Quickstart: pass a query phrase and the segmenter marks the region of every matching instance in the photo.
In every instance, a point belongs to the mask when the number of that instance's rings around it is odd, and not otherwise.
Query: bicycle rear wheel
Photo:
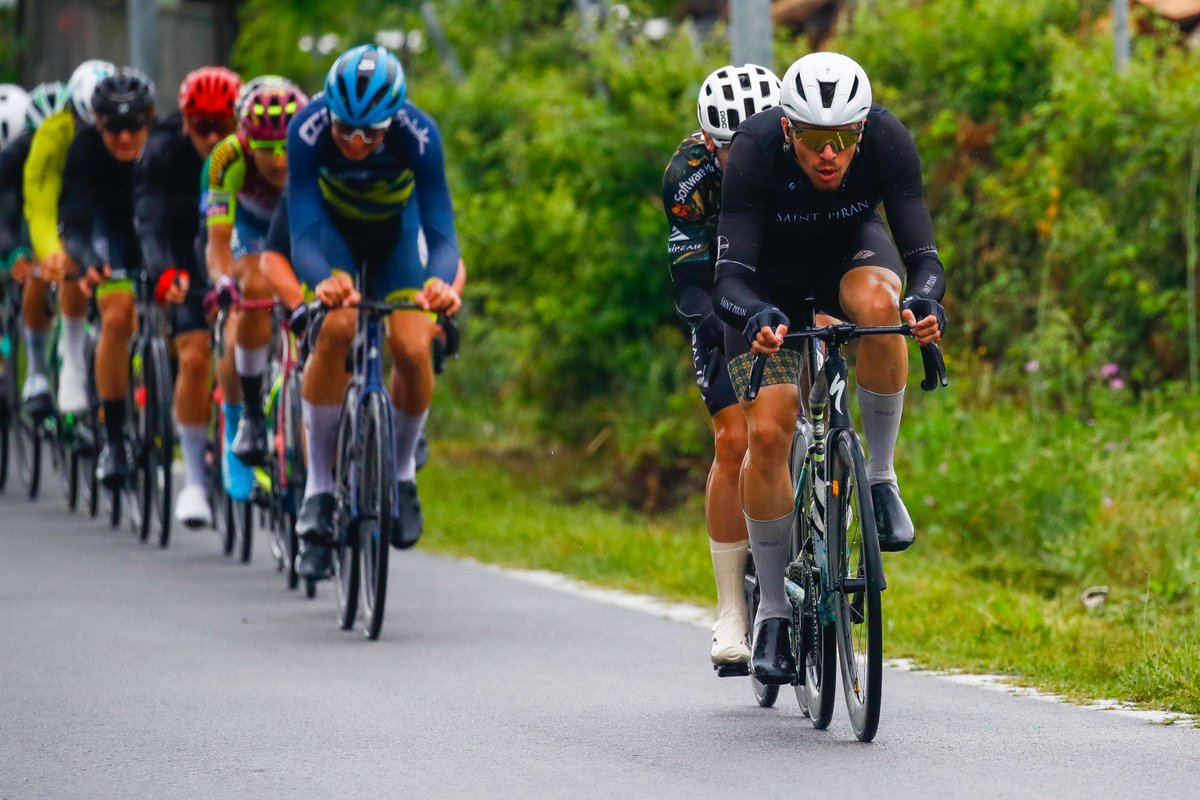
[[[793,606],[793,628],[798,665],[802,682],[794,687],[799,708],[818,730],[827,728],[832,718],[836,679],[836,633],[833,625],[822,619],[820,614],[821,592],[820,573],[814,558],[814,547],[819,545],[816,538],[818,533],[812,517],[814,476],[804,472],[810,435],[799,422],[793,438],[790,464],[793,482],[804,481],[796,490],[796,517],[790,542],[790,558],[787,577],[803,589],[805,602],[799,607]]]
[[[749,619],[752,625],[756,616],[760,595],[754,561],[751,553],[747,551],[744,579],[744,589]],[[776,703],[780,686],[764,684],[757,680],[751,670],[750,677],[752,691],[759,706],[769,709]]]
[[[360,554],[362,563],[362,599],[365,633],[368,639],[377,640],[382,628],[386,601],[389,556],[395,488],[392,459],[392,424],[382,393],[372,393],[366,402],[361,441],[362,466],[358,489],[359,524],[358,529]]]
[[[356,405],[356,395],[352,386],[347,392],[339,422],[336,450],[335,471],[335,494],[337,501],[334,517],[334,560],[337,588],[339,626],[345,630],[351,629],[357,617],[361,577],[361,563],[359,555],[360,538],[357,531],[358,521],[354,518],[353,500],[356,490],[356,464],[352,411]]]
[[[282,428],[282,439],[283,453],[280,461],[284,476],[281,482],[285,489],[285,509],[283,520],[288,551],[290,555],[286,572],[288,589],[297,588],[299,578],[295,570],[295,556],[299,550],[299,543],[295,528],[300,499],[306,479],[304,456],[302,405],[298,369],[285,374],[281,392],[282,401],[277,412]]]
[[[830,532],[829,551],[835,584],[835,612],[843,690],[852,727],[859,741],[870,742],[878,731],[882,678],[882,626],[881,607],[882,565],[870,492],[861,444],[852,432],[846,431],[837,437],[831,449],[830,480]]]

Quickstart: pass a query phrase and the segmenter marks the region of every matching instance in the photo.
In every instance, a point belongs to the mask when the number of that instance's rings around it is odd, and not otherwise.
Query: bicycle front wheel
[[[356,405],[356,394],[352,386],[347,392],[339,422],[335,466],[335,494],[337,501],[334,517],[335,540],[334,563],[336,575],[339,625],[344,631],[352,628],[357,617],[361,576],[361,565],[358,552],[360,541],[357,531],[358,520],[354,518],[353,501],[357,484],[354,434],[352,412]]]
[[[832,718],[836,680],[837,641],[834,626],[821,615],[822,590],[819,570],[815,563],[814,547],[824,546],[818,539],[819,531],[812,517],[815,508],[813,502],[814,476],[806,472],[813,467],[807,458],[810,434],[799,423],[793,437],[790,465],[796,500],[796,515],[790,542],[790,558],[787,578],[801,587],[804,593],[804,601],[799,607],[793,606],[793,627],[798,666],[802,682],[794,687],[799,708],[818,730],[827,728]]]
[[[392,424],[382,393],[372,393],[367,400],[361,441],[362,469],[358,487],[359,524],[357,528],[362,569],[362,596],[364,631],[368,639],[377,640],[382,627],[386,600],[390,541],[395,490],[392,459]]]
[[[859,741],[870,742],[877,732],[880,710],[883,659],[881,606],[882,566],[873,508],[861,444],[852,432],[847,431],[837,436],[832,448],[830,470],[830,529],[829,551],[835,591],[835,613],[843,689],[852,728]]]

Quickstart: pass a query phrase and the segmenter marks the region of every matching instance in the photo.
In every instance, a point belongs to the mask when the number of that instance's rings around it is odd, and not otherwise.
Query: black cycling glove
[[[745,337],[750,344],[754,343],[760,330],[764,327],[768,327],[773,330],[781,325],[790,326],[790,320],[781,310],[773,306],[767,306],[750,317],[743,331]]]
[[[938,302],[929,298],[917,297],[908,297],[901,302],[901,309],[911,311],[918,322],[928,316],[932,315],[936,317],[940,332],[943,336],[946,331],[946,317],[944,307]]]

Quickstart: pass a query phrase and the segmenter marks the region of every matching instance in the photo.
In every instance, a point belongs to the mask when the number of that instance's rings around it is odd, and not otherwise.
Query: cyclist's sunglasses
[[[834,152],[838,153],[858,143],[862,136],[863,128],[862,122],[855,129],[845,130],[834,130],[823,128],[802,128],[789,120],[788,126],[793,138],[801,142],[807,147],[819,153],[828,145],[832,147]]]
[[[356,137],[360,138],[365,145],[372,145],[382,140],[391,124],[391,118],[370,126],[362,127],[353,127],[332,116],[332,132],[346,143],[352,143]]]
[[[280,157],[286,155],[286,140],[261,140],[249,139],[249,146],[253,150],[271,151],[273,156]]]
[[[201,136],[208,136],[215,134],[224,137],[231,135],[237,126],[234,118],[224,117],[189,117],[187,123],[190,130]]]
[[[148,115],[126,115],[105,117],[98,120],[100,128],[104,132],[115,135],[124,132],[135,133],[147,127],[150,121]]]

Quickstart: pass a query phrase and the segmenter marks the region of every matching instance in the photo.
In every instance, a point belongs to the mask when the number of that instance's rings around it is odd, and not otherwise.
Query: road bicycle
[[[801,400],[788,465],[794,490],[795,514],[784,587],[792,606],[793,651],[798,669],[792,682],[800,709],[819,730],[827,727],[832,717],[836,681],[835,664],[840,664],[841,681],[852,728],[859,741],[872,741],[879,725],[883,659],[882,593],[886,585],[863,448],[850,418],[847,396],[848,364],[841,350],[856,338],[880,335],[914,335],[909,325],[864,327],[844,322],[817,328],[810,300],[805,329],[785,336],[783,350],[799,352]],[[943,359],[936,343],[920,348],[925,374],[921,387],[927,391],[948,385]],[[756,399],[768,358],[754,354],[747,383],[735,374],[735,383],[747,401]],[[748,557],[744,587],[753,620],[759,591],[752,559]],[[779,687],[751,681],[759,705],[768,706],[775,702]]]

